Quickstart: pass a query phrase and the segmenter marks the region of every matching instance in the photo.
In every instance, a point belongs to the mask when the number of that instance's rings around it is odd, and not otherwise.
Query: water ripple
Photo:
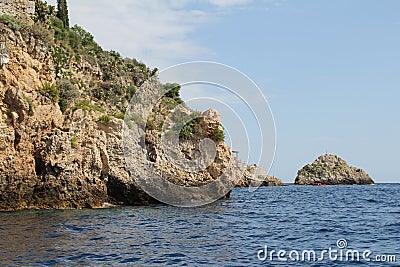
[[[211,266],[251,266],[261,264],[256,253],[266,245],[271,249],[299,250],[306,249],[322,250],[330,247],[337,248],[336,241],[340,238],[345,238],[352,249],[369,249],[381,254],[399,253],[400,225],[399,213],[400,185],[376,185],[378,186],[304,187],[291,186],[262,188],[251,194],[247,189],[235,189],[232,193],[231,199],[220,201],[203,207],[191,208],[176,208],[163,205],[144,207],[120,207],[108,210],[32,211],[5,213],[0,213],[0,266],[75,266],[79,265],[138,266]],[[325,262],[303,263],[309,266],[348,266],[353,265],[370,266],[364,262]],[[272,263],[278,266],[300,266],[298,262]],[[376,264],[373,266],[390,266],[391,264]],[[270,262],[263,262],[267,267]]]

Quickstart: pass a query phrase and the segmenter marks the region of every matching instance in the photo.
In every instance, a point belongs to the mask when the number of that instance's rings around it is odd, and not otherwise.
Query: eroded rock
[[[311,164],[308,164],[298,171],[298,174],[295,180],[295,184],[302,185],[340,185],[344,184],[348,185],[357,184],[374,184],[374,182],[368,174],[363,170],[359,168],[349,166],[346,161],[335,155],[326,154],[319,157]]]

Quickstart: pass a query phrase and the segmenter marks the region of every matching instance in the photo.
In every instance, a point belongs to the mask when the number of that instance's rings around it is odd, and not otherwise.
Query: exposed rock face
[[[286,184],[284,184],[280,178],[273,176],[266,176],[264,183],[263,181],[263,186],[286,186]]]
[[[221,120],[220,119],[220,115],[218,111],[214,109],[210,109],[208,110],[204,112],[203,112],[202,116],[205,117],[206,117],[215,121],[216,121],[220,122]]]
[[[14,210],[30,208],[41,209],[54,208],[59,209],[91,207],[95,208],[107,205],[140,205],[159,202],[143,191],[137,181],[136,177],[148,177],[149,169],[154,169],[172,184],[189,188],[202,188],[211,184],[216,184],[211,191],[204,190],[198,197],[200,199],[233,187],[247,167],[233,163],[232,151],[223,141],[223,130],[218,112],[212,109],[195,116],[195,121],[179,142],[168,146],[177,150],[171,152],[181,155],[181,160],[190,162],[200,158],[200,171],[185,170],[176,165],[167,155],[168,147],[163,146],[159,127],[181,100],[172,94],[158,103],[152,103],[153,88],[145,82],[154,79],[156,71],[148,69],[145,65],[132,59],[123,59],[117,52],[104,52],[82,28],[72,33],[74,46],[69,46],[64,39],[59,44],[55,38],[53,26],[39,23],[33,27],[25,26],[18,30],[4,25],[10,61],[0,69],[0,210]],[[138,89],[146,93],[141,102],[147,106],[154,107],[152,114],[147,114],[144,109],[135,109],[135,116],[122,118],[130,100]],[[129,127],[133,144],[139,156],[132,164],[127,164],[122,130]],[[25,1],[0,1],[0,5],[5,4],[22,12],[23,8],[17,6]],[[264,177],[258,182],[264,185],[280,184],[279,180]],[[182,105],[181,112],[188,115],[196,113]],[[162,192],[166,184],[162,183],[155,187]],[[242,186],[251,185],[246,179]],[[207,146],[212,140],[214,146]]]
[[[273,176],[269,176],[265,174],[266,172],[265,170],[255,165],[250,165],[252,166],[247,166],[246,170],[243,175],[242,179],[240,181],[236,186],[239,187],[250,187],[271,186],[284,186],[287,185],[283,183],[281,179],[278,178]]]
[[[162,195],[162,202],[187,207],[189,198],[191,205],[199,205],[207,203],[209,199],[218,198],[227,195],[238,179],[232,170],[232,154],[230,148],[222,141],[214,141],[210,150],[202,148],[202,139],[213,139],[214,129],[220,127],[220,121],[202,116],[196,118],[197,123],[189,139],[180,139],[175,143],[173,138],[163,139],[162,135],[169,132],[159,132],[163,119],[159,118],[165,116],[162,111],[165,103],[161,101],[154,109],[152,114],[156,114],[149,123],[154,126],[145,130],[145,142],[143,148],[135,141],[143,133],[141,128],[131,127],[128,134],[125,138],[133,137],[132,141],[125,143],[133,156],[127,158],[127,162],[134,177],[141,181],[141,185],[145,188],[147,192],[151,192],[158,196]],[[189,114],[193,112],[188,109],[180,106],[180,113]],[[121,181],[120,184],[133,184],[129,183]],[[135,151],[143,152],[135,154]],[[158,177],[163,177],[159,181]],[[186,189],[181,190],[176,187]]]
[[[367,173],[363,170],[359,168],[354,167],[350,167],[344,160],[335,155],[330,155],[326,154],[328,155],[323,155],[317,158],[312,164],[308,164],[298,171],[298,174],[295,180],[295,184],[300,185],[316,185],[320,184],[325,185],[335,185],[370,184],[374,184],[374,182]]]
[[[27,32],[20,32],[6,28],[11,62],[0,69],[0,210],[14,210],[30,208],[40,209],[55,208],[63,209],[67,208],[102,207],[105,203],[131,205],[157,203],[157,201],[145,193],[137,184],[132,174],[142,176],[147,174],[142,164],[151,164],[169,180],[178,185],[190,187],[196,187],[210,183],[226,172],[232,156],[230,148],[223,142],[217,142],[215,154],[206,170],[196,173],[183,171],[172,164],[166,156],[160,143],[159,133],[150,129],[146,130],[146,146],[142,147],[145,162],[136,162],[134,170],[128,170],[123,152],[122,133],[125,121],[107,114],[114,114],[114,106],[101,99],[97,99],[87,95],[94,94],[93,84],[99,84],[106,90],[113,89],[111,82],[104,82],[106,74],[93,59],[89,61],[82,56],[78,62],[71,59],[69,66],[68,79],[78,81],[78,86],[70,87],[78,92],[78,96],[86,101],[87,108],[69,106],[63,114],[58,103],[47,94],[41,91],[44,83],[55,84],[58,78],[55,72],[55,63],[49,45]],[[196,157],[200,150],[198,140],[205,138],[214,139],[215,128],[220,128],[219,114],[215,111],[207,111],[199,120],[191,140],[182,141],[178,147],[188,159]],[[139,72],[134,71],[132,75],[135,81],[144,79],[149,71]],[[117,76],[118,82],[129,87],[131,77],[126,78]],[[139,121],[130,120],[132,131],[140,132]],[[106,118],[106,122],[99,120],[101,116]],[[144,86],[141,90],[152,90]]]
[[[21,19],[27,20],[31,20],[33,17],[35,13],[35,1],[33,0],[0,0],[0,15],[7,14],[13,16],[15,16]]]

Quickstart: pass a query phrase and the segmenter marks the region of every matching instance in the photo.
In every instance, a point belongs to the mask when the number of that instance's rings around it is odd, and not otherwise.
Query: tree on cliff
[[[57,0],[58,9],[57,16],[60,20],[61,19],[64,24],[64,27],[68,28],[69,26],[69,20],[68,11],[67,0]]]

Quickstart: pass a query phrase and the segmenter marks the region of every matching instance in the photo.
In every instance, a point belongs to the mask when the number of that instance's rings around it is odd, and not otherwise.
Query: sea
[[[235,188],[229,198],[204,206],[192,208],[181,208],[163,205],[136,207],[119,207],[108,209],[58,210],[9,212],[0,212],[0,266],[400,266],[400,184],[378,184],[374,186],[306,186],[264,187],[251,192],[246,188]]]

